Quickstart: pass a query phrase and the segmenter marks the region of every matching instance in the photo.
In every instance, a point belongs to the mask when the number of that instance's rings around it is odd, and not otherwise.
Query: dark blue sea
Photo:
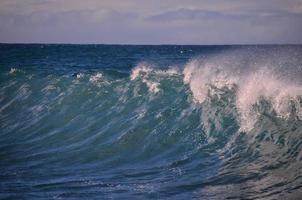
[[[302,200],[302,45],[185,46],[163,45],[156,46],[140,45],[71,45],[39,44],[0,44],[0,199],[200,199],[204,200],[243,199],[272,200],[278,199]]]

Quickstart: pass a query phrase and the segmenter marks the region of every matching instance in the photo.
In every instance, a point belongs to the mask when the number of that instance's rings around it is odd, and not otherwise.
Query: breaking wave
[[[288,60],[287,54],[281,52],[262,55],[262,53],[241,50],[226,52],[209,56],[194,57],[184,65],[161,67],[144,62],[140,62],[125,75],[117,70],[99,70],[60,74],[52,73],[38,73],[30,70],[14,68],[7,71],[1,71],[1,80],[0,113],[1,129],[0,148],[2,179],[2,196],[10,197],[10,185],[16,181],[16,176],[25,177],[18,180],[27,190],[51,198],[68,194],[58,189],[59,184],[68,191],[76,187],[92,195],[98,194],[104,197],[121,197],[116,195],[122,193],[127,197],[163,198],[176,197],[180,198],[189,193],[191,197],[202,197],[206,199],[244,198],[251,199],[275,199],[280,197],[294,199],[301,194],[302,131],[302,95],[301,72],[299,66],[291,67],[279,61]],[[23,189],[15,192],[26,193]],[[62,176],[72,178],[67,181]],[[85,177],[80,176],[85,172]]]
[[[230,92],[234,99],[235,108],[238,112],[240,125],[242,131],[250,131],[254,126],[259,116],[261,116],[261,110],[257,109],[262,104],[266,103],[267,109],[271,108],[271,114],[281,118],[289,119],[292,114],[301,120],[302,115],[302,86],[296,83],[291,81],[289,77],[282,76],[272,69],[265,66],[262,68],[254,68],[254,70],[245,71],[245,69],[240,68],[236,68],[232,71],[223,65],[214,65],[211,63],[204,63],[197,60],[193,60],[185,66],[183,71],[184,77],[184,83],[189,85],[195,100],[199,103],[203,103],[208,98],[216,97],[221,98],[227,89]]]

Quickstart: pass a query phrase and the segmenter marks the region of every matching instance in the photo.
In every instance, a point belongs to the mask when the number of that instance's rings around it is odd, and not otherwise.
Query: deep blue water
[[[79,45],[11,44],[0,44],[0,199],[206,199],[302,199],[302,45],[275,46],[181,46]]]

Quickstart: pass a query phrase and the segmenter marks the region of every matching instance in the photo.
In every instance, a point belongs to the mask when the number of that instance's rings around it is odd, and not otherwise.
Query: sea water
[[[128,45],[68,45],[34,44],[0,44],[0,198],[9,199],[218,199],[302,199],[302,45],[268,46],[184,46],[164,45],[160,46]]]

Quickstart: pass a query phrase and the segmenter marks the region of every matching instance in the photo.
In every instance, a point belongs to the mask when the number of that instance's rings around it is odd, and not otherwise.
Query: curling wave
[[[1,175],[0,198],[68,198],[171,198],[234,199],[295,199],[301,195],[302,139],[302,110],[301,49],[297,47],[250,47],[242,48],[211,50],[205,55],[203,46],[199,53],[197,47],[181,47],[186,49],[181,49],[165,47],[143,47],[148,49],[159,48],[158,52],[166,52],[173,59],[160,63],[148,61],[142,62],[146,55],[127,70],[117,67],[89,69],[85,67],[63,69],[36,67],[0,68],[0,163]],[[114,64],[118,66],[124,64],[130,56],[120,58],[124,62]],[[119,47],[123,52],[135,47]],[[174,60],[185,55],[183,62]],[[142,46],[136,52],[132,57],[138,56]],[[53,47],[47,47],[49,51],[53,53]],[[102,46],[104,53],[109,50]],[[87,59],[86,54],[81,59]]]

